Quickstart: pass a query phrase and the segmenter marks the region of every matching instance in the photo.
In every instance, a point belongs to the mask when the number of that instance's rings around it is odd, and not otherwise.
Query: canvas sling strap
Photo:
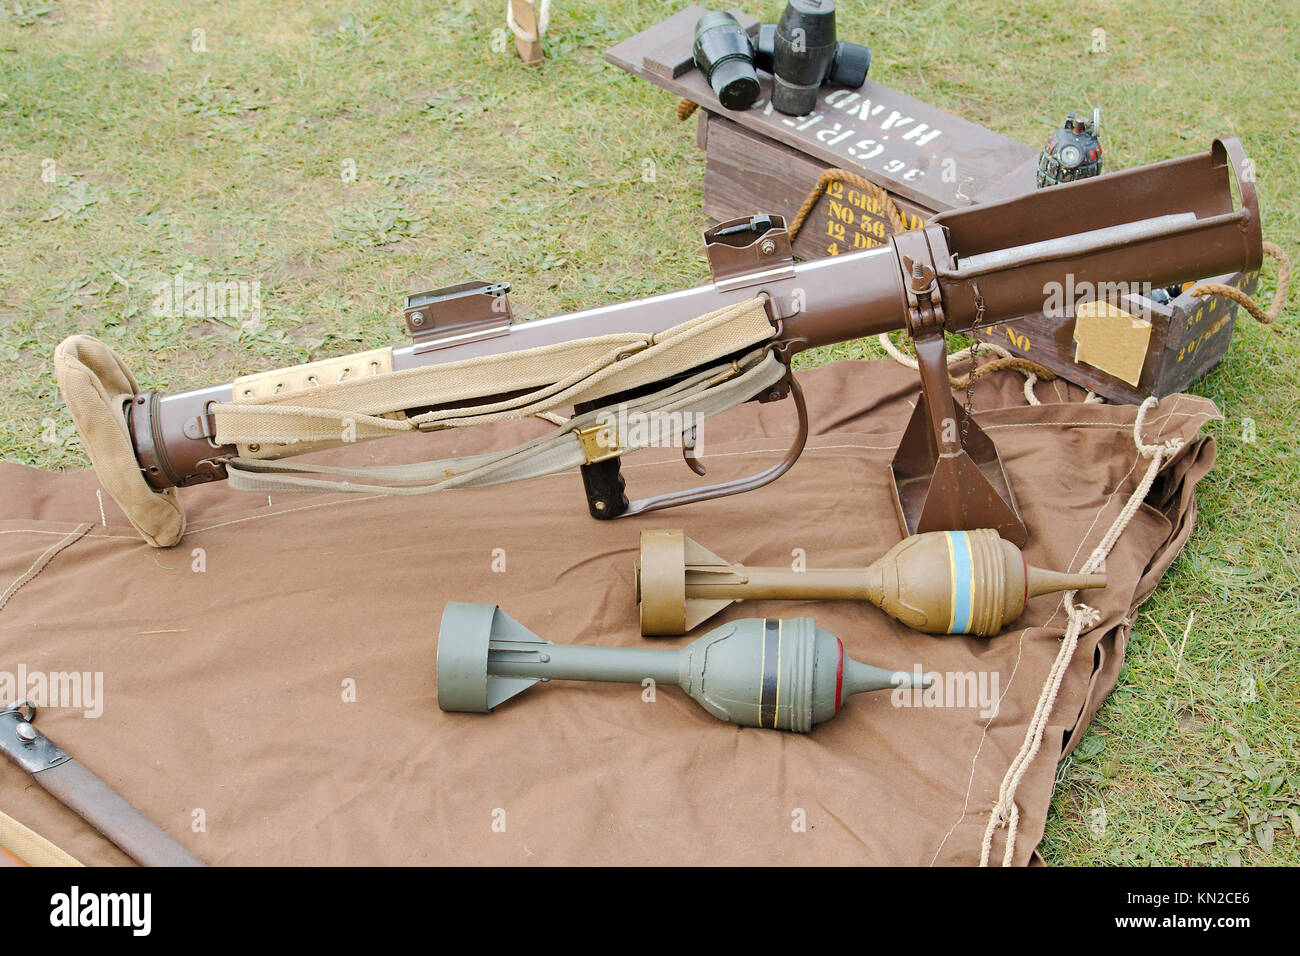
[[[551,433],[504,451],[407,465],[342,467],[283,461],[236,458],[227,463],[228,479],[235,489],[258,492],[352,492],[400,495],[419,495],[452,488],[480,487],[551,474],[582,464],[660,443],[767,390],[786,374],[786,367],[768,349],[758,348],[736,360],[712,366],[647,396],[575,416]]]
[[[411,431],[476,425],[531,416],[643,387],[741,352],[771,338],[775,332],[760,297],[724,307],[656,334],[623,333],[572,340],[532,349],[322,383],[265,395],[255,382],[246,388],[236,380],[233,401],[212,406],[218,444],[237,446],[242,459],[275,459],[306,451]],[[515,396],[475,406],[474,400],[499,395]],[[444,407],[408,417],[402,410],[435,407]]]

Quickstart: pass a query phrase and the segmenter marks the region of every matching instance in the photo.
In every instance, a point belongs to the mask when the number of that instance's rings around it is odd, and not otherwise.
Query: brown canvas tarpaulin
[[[190,530],[175,549],[156,551],[141,541],[89,472],[59,474],[0,464],[0,619],[0,673],[103,672],[103,714],[93,719],[68,706],[43,710],[37,725],[195,853],[212,864],[588,864],[974,864],[997,789],[1020,745],[1065,624],[1059,595],[1035,598],[1016,627],[991,640],[912,633],[867,605],[759,602],[726,611],[730,616],[810,616],[840,636],[852,657],[880,666],[982,676],[1002,699],[993,717],[976,702],[946,707],[896,706],[888,691],[852,698],[838,717],[806,736],[735,727],[715,720],[673,687],[646,702],[640,686],[560,683],[536,686],[488,716],[440,712],[434,692],[435,641],[443,604],[450,600],[494,603],[547,640],[639,646],[632,568],[641,529],[678,527],[724,557],[752,564],[785,564],[801,548],[810,567],[870,562],[899,539],[885,469],[918,391],[916,374],[890,362],[843,362],[802,374],[815,432],[801,461],[785,477],[758,492],[609,523],[589,519],[576,473],[419,498],[239,495],[220,485],[182,490]],[[1030,533],[1029,561],[1047,568],[1078,569],[1146,470],[1131,437],[1136,408],[1082,403],[1082,391],[1059,382],[1038,385],[1042,407],[1025,407],[1020,376],[1006,371],[977,384],[978,420],[998,444]],[[1080,594],[1102,619],[1083,634],[1053,711],[1041,751],[1020,787],[1016,863],[1028,863],[1042,834],[1057,763],[1117,681],[1132,617],[1191,533],[1195,484],[1214,462],[1214,443],[1199,431],[1218,412],[1209,400],[1176,394],[1147,413],[1144,441],[1184,440],[1107,561],[1110,587]],[[740,408],[704,427],[702,457],[714,481],[757,471],[781,454],[794,421],[788,403]],[[0,808],[91,865],[127,859],[6,761],[0,768]],[[405,461],[481,451],[528,439],[553,426],[536,419],[455,433],[403,437],[329,453],[329,462]],[[677,449],[650,449],[623,463],[634,497],[692,481]]]

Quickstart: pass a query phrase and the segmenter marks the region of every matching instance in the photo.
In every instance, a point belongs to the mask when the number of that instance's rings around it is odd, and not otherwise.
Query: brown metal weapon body
[[[510,323],[506,284],[470,283],[407,299],[406,317],[414,342],[392,350],[393,371],[510,352],[614,332],[658,332],[731,303],[761,295],[778,330],[772,347],[784,362],[805,349],[904,328],[914,338],[924,393],[892,464],[903,533],[991,527],[1019,545],[1026,536],[993,443],[957,406],[948,385],[944,334],[1004,322],[1041,311],[1052,283],[1123,283],[1161,285],[1260,267],[1262,236],[1256,190],[1238,140],[1216,139],[1209,151],[938,215],[925,228],[895,236],[881,249],[795,264],[781,217],[758,216],[722,224],[704,233],[713,282],[696,288],[529,322]],[[233,400],[231,384],[167,395],[151,391],[134,397],[124,409],[143,476],[155,490],[223,479],[235,448],[216,444],[211,405]],[[806,437],[806,415],[801,411],[800,435],[783,461],[753,478],[631,502],[623,496],[617,458],[583,467],[589,495],[611,493],[621,501],[591,513],[603,519],[746,490],[775,479],[795,461]],[[756,398],[762,402],[786,397],[793,379],[788,375],[778,388]],[[1233,203],[1233,173],[1241,201]]]

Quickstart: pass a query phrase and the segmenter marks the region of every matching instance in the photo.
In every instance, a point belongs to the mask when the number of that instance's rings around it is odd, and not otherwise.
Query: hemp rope
[[[1278,263],[1278,274],[1276,291],[1272,302],[1266,310],[1261,308],[1250,296],[1235,287],[1219,283],[1208,282],[1200,283],[1190,290],[1189,295],[1200,297],[1217,294],[1227,297],[1245,309],[1253,317],[1262,324],[1272,324],[1279,316],[1290,293],[1291,265],[1284,251],[1277,244],[1265,241],[1263,245],[1263,252]]]
[[[1032,406],[1041,404],[1032,390],[1038,380],[1051,381],[1057,378],[1055,373],[1027,359],[1013,355],[996,343],[981,343],[980,347],[994,353],[999,357],[960,376],[949,375],[950,387],[963,388],[993,372],[1005,368],[1013,368],[1026,376],[1024,391],[1027,403]],[[894,361],[913,370],[919,370],[919,365],[915,359],[898,349],[886,333],[881,333],[876,337],[879,344]],[[949,368],[970,358],[972,348],[968,347],[948,356]],[[1090,390],[1084,399],[1085,403],[1101,402]]]
[[[859,189],[876,198],[884,208],[894,232],[899,233],[908,231],[907,219],[894,200],[882,187],[860,175],[846,169],[831,167],[821,173],[815,186],[809,193],[788,228],[789,236],[793,242],[827,188],[835,182],[841,182]]]
[[[683,97],[676,106],[676,114],[679,121],[686,121],[699,108],[699,104]]]
[[[1067,613],[1067,625],[1060,648],[1046,679],[1022,746],[1004,776],[997,800],[991,810],[982,843],[980,867],[989,866],[994,831],[1002,826],[1008,827],[1002,866],[1012,866],[1020,813],[1014,799],[1019,786],[1040,749],[1047,724],[1082,631],[1100,623],[1101,613],[1085,604],[1074,604],[1077,589],[1062,594],[1062,601]],[[1158,403],[1154,396],[1146,399],[1139,408],[1133,426],[1133,438],[1139,455],[1152,460],[1146,472],[1106,533],[1077,573],[1093,573],[1099,569],[1145,499],[1167,456],[1174,454],[1186,444],[1180,437],[1161,443],[1145,444],[1142,439],[1142,429],[1147,412]]]

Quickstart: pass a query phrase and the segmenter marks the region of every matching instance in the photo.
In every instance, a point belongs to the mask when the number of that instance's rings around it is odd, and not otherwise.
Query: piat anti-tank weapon
[[[647,680],[680,687],[715,718],[745,726],[805,732],[837,714],[848,696],[868,691],[893,688],[929,687],[932,679],[918,672],[890,671],[861,663],[845,655],[842,641],[807,618],[786,620],[750,619],[726,623],[679,650],[565,645],[543,640],[493,605],[449,602],[444,611],[438,641],[436,678],[441,710],[485,713],[542,680],[582,680],[641,684]]]
[[[783,219],[757,215],[720,224],[704,233],[712,282],[695,288],[539,320],[512,323],[506,283],[470,282],[407,299],[405,315],[411,343],[243,377],[235,382],[170,394],[143,390],[111,349],[88,336],[71,336],[56,351],[55,365],[67,404],[103,484],[151,545],[171,546],[183,535],[184,519],[174,488],[226,479],[239,490],[415,494],[553,473],[579,464],[591,515],[604,520],[742,492],[770,483],[792,466],[808,438],[807,410],[788,363],[802,350],[902,328],[913,336],[923,391],[890,467],[902,533],[990,528],[1019,546],[1027,536],[995,444],[955,401],[949,386],[945,336],[1040,312],[1049,290],[1073,283],[1171,283],[1258,268],[1263,254],[1257,194],[1238,140],[1226,136],[1207,152],[1061,185],[1002,201],[943,212],[923,228],[893,236],[882,248],[795,264]],[[639,499],[626,497],[619,458],[640,445],[597,419],[615,408],[641,408],[662,417],[684,408],[712,415],[747,400],[767,401],[792,398],[799,428],[783,459],[755,475]],[[367,471],[284,461],[307,452],[402,432],[432,430],[531,415],[562,404],[576,414],[553,434],[505,453]],[[705,469],[688,448],[686,462],[701,475]]]

